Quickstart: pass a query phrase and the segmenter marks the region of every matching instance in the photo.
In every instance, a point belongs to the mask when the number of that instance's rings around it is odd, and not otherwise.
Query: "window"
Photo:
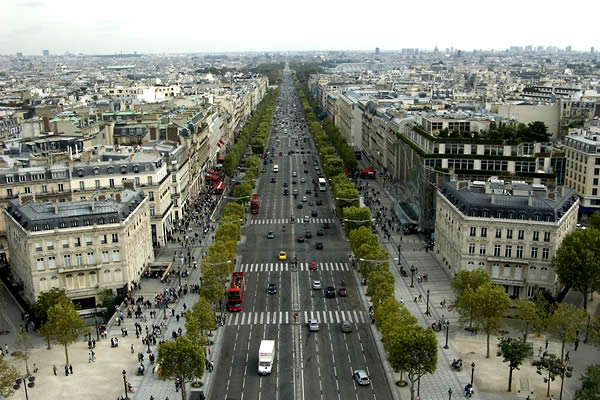
[[[81,238],[79,237],[75,237],[74,240],[74,247],[81,247]]]
[[[107,235],[102,235],[101,238],[101,244],[107,244]]]
[[[542,251],[542,259],[547,260],[549,259],[549,249],[547,248],[543,248]]]
[[[140,179],[139,177],[135,177],[135,183],[136,187],[142,186],[140,184]]]
[[[148,192],[149,199],[150,201],[154,201],[155,197],[154,199],[154,192],[150,191],[151,192]]]
[[[8,176],[6,177],[7,183],[14,183],[14,177],[12,176]]]
[[[48,268],[51,269],[55,269],[56,267],[56,263],[55,256],[49,256],[48,259]]]
[[[31,192],[31,188],[27,186],[23,188],[25,189],[24,190],[26,194],[30,194]]]
[[[534,231],[533,233],[532,240],[534,241],[538,241],[539,239],[539,233],[538,231]]]
[[[480,255],[485,255],[486,253],[486,246],[484,245],[480,245],[479,252]]]
[[[68,239],[63,239],[62,242],[62,248],[69,248],[69,243]]]
[[[503,276],[506,277],[510,277],[511,273],[511,268],[509,264],[505,264],[504,268],[503,269]]]
[[[534,259],[538,257],[538,248],[536,247],[532,247],[531,250],[531,258],[535,258]]]
[[[61,183],[59,183],[58,186],[58,192],[63,192],[64,190],[64,185]]]
[[[149,208],[150,212],[150,216],[155,216],[155,208],[153,207],[151,207]]]
[[[94,252],[88,252],[87,255],[87,263],[90,265],[94,265],[95,263],[95,261]]]
[[[513,237],[513,230],[511,229],[507,229],[506,235],[507,239],[512,239]]]
[[[546,242],[550,242],[550,232],[544,232],[544,241]]]
[[[148,176],[147,181],[148,179],[148,184],[151,185],[152,185],[152,176]]]
[[[500,245],[495,245],[494,248],[494,256],[496,257],[500,257],[501,247]]]
[[[42,193],[47,193],[47,185],[42,185],[41,188]]]
[[[114,188],[115,186],[114,179],[110,178],[112,179],[109,179],[109,184],[110,188]]]
[[[102,251],[102,259],[104,263],[110,262],[109,261],[109,252],[105,250],[106,251]]]
[[[85,183],[84,181],[80,181],[79,184],[80,191],[81,189],[82,191],[85,190]]]
[[[64,262],[64,266],[66,267],[70,267],[71,265],[71,259],[70,255],[65,255],[63,256]]]
[[[510,258],[508,257],[512,257],[512,247],[511,245],[507,245],[506,247],[505,245],[505,257]]]
[[[523,258],[523,246],[519,245],[516,248],[516,258]]]
[[[485,227],[483,228],[481,228],[481,237],[487,237],[487,228]]]
[[[79,266],[83,265],[83,257],[81,253],[75,255],[76,265]]]
[[[54,250],[54,242],[52,241],[48,241],[47,240],[46,245],[47,250]]]
[[[518,240],[524,240],[524,230],[519,230],[518,233]]]
[[[100,187],[100,180],[95,180],[95,187],[96,189],[100,189],[101,185]]]
[[[120,261],[120,250],[113,250],[113,261],[117,262]]]
[[[9,197],[13,197],[13,190],[12,188],[8,188],[7,191],[7,196]]]
[[[470,243],[469,246],[468,251],[470,255],[475,254],[475,245],[474,243]]]
[[[112,243],[117,243],[119,242],[118,238],[118,234],[117,233],[113,233],[112,236]]]
[[[38,242],[36,242],[34,246],[36,251],[41,251],[43,250],[42,245],[42,243]]]
[[[93,245],[93,237],[88,236],[87,238],[86,236],[86,245],[90,246]]]
[[[44,270],[45,267],[44,262],[44,258],[37,258],[37,270]]]
[[[476,235],[476,227],[471,227],[470,230],[470,235],[471,237],[475,237]]]
[[[501,229],[496,229],[496,233],[495,237],[497,238],[501,238]]]

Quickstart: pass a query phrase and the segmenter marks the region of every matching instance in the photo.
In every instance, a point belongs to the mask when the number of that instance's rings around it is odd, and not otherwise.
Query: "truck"
[[[275,352],[275,340],[262,340],[260,344],[259,352],[258,357],[258,374],[263,375],[271,374],[274,360]]]
[[[251,214],[258,214],[259,212],[259,195],[258,193],[254,193],[253,195],[252,193],[250,204]]]
[[[360,176],[361,178],[366,179],[376,179],[376,173],[375,169],[370,167],[371,168],[366,168],[361,171]]]
[[[235,272],[232,274],[232,278],[230,286],[227,291],[227,310],[231,312],[236,311],[242,311],[242,306],[244,294],[244,279],[243,272]]]

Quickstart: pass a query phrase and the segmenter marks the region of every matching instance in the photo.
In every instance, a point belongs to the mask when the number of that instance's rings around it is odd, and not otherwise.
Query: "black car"
[[[314,217],[317,217],[318,214],[316,210],[312,210],[311,214],[313,218]]]
[[[287,182],[283,182],[283,187],[288,187],[288,183]]]
[[[289,195],[289,191],[288,189],[284,189],[283,194],[284,196],[288,196]]]
[[[316,205],[319,206],[321,206],[323,204],[321,199],[317,199],[316,201]]]
[[[321,242],[317,242],[316,245],[316,249],[321,250],[323,249],[323,243]]]
[[[277,292],[277,285],[274,283],[270,283],[268,284],[267,293],[270,294],[276,294]]]
[[[303,235],[299,235],[297,238],[297,241],[301,243],[303,243],[305,238],[304,237]]]
[[[317,236],[324,236],[324,231],[322,229],[318,229],[317,232]]]
[[[311,194],[312,193],[311,189],[306,189],[306,194]]]
[[[312,237],[312,235],[311,231],[306,231],[304,236],[306,237],[304,238],[308,238],[307,239]]]
[[[322,225],[322,228],[327,229],[331,228],[330,227],[330,224],[328,222],[324,222]]]
[[[306,169],[305,168],[303,172],[305,173],[308,173],[308,170]]]
[[[298,209],[302,209],[303,207],[302,203],[298,203],[297,206]]]
[[[332,286],[327,286],[325,290],[325,296],[329,298],[333,298],[336,296],[336,292],[334,287]]]
[[[273,183],[277,182],[276,181],[275,177],[271,177],[271,178],[270,182]]]

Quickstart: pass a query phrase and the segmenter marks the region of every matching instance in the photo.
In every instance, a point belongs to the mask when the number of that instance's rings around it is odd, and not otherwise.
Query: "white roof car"
[[[358,385],[369,385],[370,383],[370,379],[366,371],[361,369],[359,370],[355,370],[353,374],[353,376],[356,381]]]
[[[315,319],[309,319],[307,323],[310,332],[311,331],[319,331],[319,322]]]
[[[314,290],[320,289],[322,288],[321,283],[321,281],[319,280],[313,280],[312,285],[312,289],[316,289]]]

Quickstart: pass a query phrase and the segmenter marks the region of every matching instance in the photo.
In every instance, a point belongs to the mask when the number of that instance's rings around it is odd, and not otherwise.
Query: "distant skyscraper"
[[[590,53],[594,53],[595,49],[593,45],[590,50]]]
[[[23,55],[23,53],[21,52],[17,52],[16,55],[18,57],[22,57]]]
[[[570,45],[566,47],[566,52],[571,52],[572,50],[572,45],[571,47]]]
[[[47,57],[48,55],[49,57],[49,50],[44,49],[43,52],[43,56]]]
[[[375,50],[375,55],[379,55],[380,51],[379,47],[376,47]]]

